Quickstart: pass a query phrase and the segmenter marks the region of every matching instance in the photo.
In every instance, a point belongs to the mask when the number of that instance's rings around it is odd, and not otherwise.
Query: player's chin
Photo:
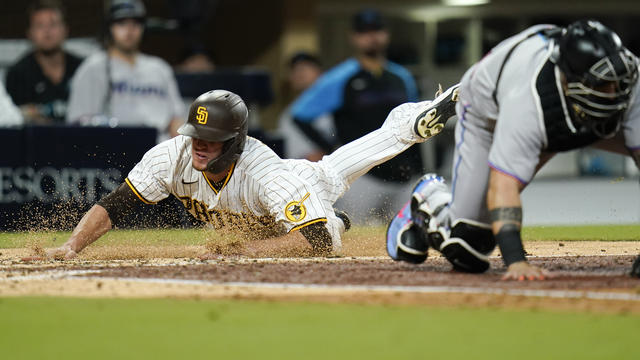
[[[207,163],[200,162],[196,161],[192,161],[192,166],[195,170],[200,171],[205,171],[207,166]]]

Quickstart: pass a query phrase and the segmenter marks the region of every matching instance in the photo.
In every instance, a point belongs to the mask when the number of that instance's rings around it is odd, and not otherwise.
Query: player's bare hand
[[[72,250],[70,246],[65,244],[57,248],[50,249],[46,251],[47,258],[57,260],[70,260],[74,259],[79,255],[73,250]]]
[[[65,260],[70,260],[75,259],[78,255],[69,245],[65,244],[59,247],[46,250],[44,254],[26,257],[22,258],[23,261],[31,262],[33,261],[56,260],[60,261]]]
[[[520,281],[531,280],[529,281],[538,280],[544,280],[553,276],[546,270],[530,264],[525,261],[520,261],[514,263],[509,266],[506,273],[502,278],[502,280],[515,280]]]

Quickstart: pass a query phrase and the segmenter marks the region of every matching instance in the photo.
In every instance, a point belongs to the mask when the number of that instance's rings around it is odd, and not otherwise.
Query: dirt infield
[[[395,262],[386,257],[381,231],[362,229],[346,234],[342,256],[331,258],[290,258],[268,259],[228,258],[212,261],[202,261],[197,258],[206,251],[206,246],[193,244],[201,234],[192,232],[189,239],[179,244],[176,232],[155,233],[156,240],[138,239],[151,233],[119,233],[119,240],[99,242],[87,248],[76,261],[27,263],[19,260],[47,247],[59,245],[66,237],[53,234],[25,234],[22,239],[25,247],[0,248],[0,296],[13,296],[136,297],[217,298],[241,298],[286,301],[342,302],[445,306],[496,307],[640,314],[640,280],[627,276],[633,260],[640,252],[640,241],[530,241],[525,244],[531,262],[553,271],[555,278],[540,282],[504,282],[500,280],[504,267],[497,251],[493,253],[491,270],[484,274],[474,275],[454,272],[447,261],[434,252],[424,264],[416,265]]]
[[[19,258],[29,253],[29,249],[0,249],[0,296],[54,295],[59,296],[114,297],[244,298],[273,300],[402,304],[422,304],[428,306],[456,306],[548,309],[640,314],[640,280],[631,278],[627,274],[640,246],[637,242],[619,242],[604,244],[596,242],[569,242],[565,243],[541,242],[527,245],[531,262],[553,271],[555,278],[539,282],[509,282],[499,281],[504,269],[500,257],[491,257],[492,267],[486,274],[476,275],[454,272],[444,259],[436,255],[423,264],[415,265],[395,262],[381,255],[379,249],[373,251],[373,256],[347,256],[334,258],[254,259],[233,258],[214,261],[198,261],[191,256],[199,251],[198,247],[158,248],[151,247],[146,252],[138,246],[134,255],[115,260],[113,252],[122,254],[123,248],[96,248],[77,261],[23,263]],[[166,257],[167,252],[187,258]],[[566,254],[550,256],[559,252]]]

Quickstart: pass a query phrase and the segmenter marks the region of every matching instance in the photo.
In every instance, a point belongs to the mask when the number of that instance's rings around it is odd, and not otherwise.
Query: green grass
[[[610,241],[640,241],[640,225],[594,225],[590,226],[551,226],[529,227],[524,227],[522,235],[524,240],[537,241],[589,241],[593,240]]]
[[[233,301],[89,299],[67,298],[0,298],[0,347],[4,359],[300,359],[519,359],[637,359],[637,336],[640,332],[640,318],[633,316],[520,311],[434,308],[424,307],[379,306]]]
[[[596,225],[594,226],[559,226],[525,227],[523,231],[523,238],[528,241],[571,241],[586,240],[627,241],[640,241],[640,225]],[[115,230],[108,233],[92,246],[107,246],[116,244],[165,245],[203,245],[213,238],[219,236],[213,232],[200,229],[163,229],[157,230]],[[0,232],[0,248],[9,248],[24,247],[32,243],[37,243],[45,247],[52,247],[62,244],[69,236],[71,232],[33,232],[29,233],[23,232]],[[367,236],[384,238],[385,227],[374,227],[356,226],[348,232],[346,236]]]

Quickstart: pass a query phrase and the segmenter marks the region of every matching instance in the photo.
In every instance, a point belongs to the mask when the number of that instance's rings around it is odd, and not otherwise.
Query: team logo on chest
[[[299,201],[292,201],[287,204],[285,208],[285,215],[287,219],[293,222],[298,222],[302,220],[306,217],[307,213],[306,208],[303,203],[311,194],[307,192],[305,196]]]

